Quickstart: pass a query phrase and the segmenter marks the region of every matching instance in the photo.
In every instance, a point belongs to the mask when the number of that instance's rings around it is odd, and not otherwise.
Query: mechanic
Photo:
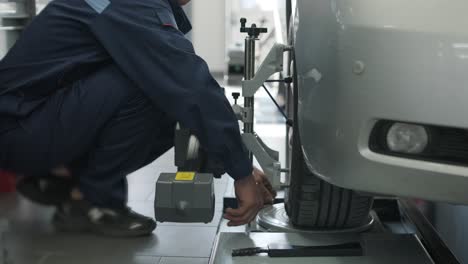
[[[195,54],[192,43],[183,36],[192,28],[182,8],[189,0],[55,0],[50,3],[31,23],[0,64],[0,168],[19,174],[18,189],[23,195],[43,204],[58,206],[53,222],[60,228],[67,230],[90,230],[100,234],[125,237],[151,234],[157,224],[154,220],[134,212],[126,206],[127,192],[126,175],[152,162],[173,146],[175,125],[177,121],[196,135],[210,158],[223,165],[224,170],[235,179],[235,189],[240,208],[226,210],[225,217],[230,220],[229,225],[242,225],[252,220],[264,204],[271,202],[275,194],[263,173],[253,168],[241,140],[238,123],[221,88],[211,75],[205,62]]]

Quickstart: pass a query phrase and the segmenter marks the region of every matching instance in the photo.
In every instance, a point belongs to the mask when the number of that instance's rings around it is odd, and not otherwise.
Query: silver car
[[[465,12],[468,8],[468,1],[416,0],[409,1],[397,0],[291,0],[293,14],[290,24],[290,41],[294,48],[290,69],[294,77],[289,107],[295,120],[291,135],[291,184],[286,203],[286,208],[294,224],[305,227],[332,228],[356,227],[368,221],[368,212],[372,203],[372,194],[381,194],[420,198],[468,205],[468,102],[468,32],[465,26],[468,22]]]

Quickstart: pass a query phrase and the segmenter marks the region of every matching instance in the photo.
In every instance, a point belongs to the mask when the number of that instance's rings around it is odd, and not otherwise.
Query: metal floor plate
[[[265,208],[258,214],[257,221],[258,225],[262,227],[271,232],[283,232],[306,233],[317,234],[324,233],[322,234],[339,233],[357,233],[365,231],[372,227],[374,220],[372,216],[369,216],[369,220],[363,225],[359,227],[354,228],[342,229],[329,229],[325,230],[321,229],[300,229],[294,226],[290,223],[289,218],[286,212],[284,204],[276,204]]]
[[[417,238],[413,235],[377,234],[309,234],[287,233],[219,233],[217,239],[210,264],[282,264],[286,263],[293,264],[389,264],[401,263],[422,264],[434,264]],[[246,257],[231,257],[232,250],[236,249],[254,247],[265,247],[274,241],[277,244],[307,246],[313,246],[337,244],[360,241],[363,246],[365,254],[361,257],[319,257],[297,258],[271,258],[265,255]]]

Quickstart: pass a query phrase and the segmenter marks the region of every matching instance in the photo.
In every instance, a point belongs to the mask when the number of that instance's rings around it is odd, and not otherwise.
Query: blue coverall
[[[114,207],[124,206],[126,198],[126,175],[153,161],[173,146],[174,127],[177,121],[197,135],[210,158],[216,159],[223,164],[226,172],[236,179],[252,174],[252,166],[241,140],[238,123],[229,103],[217,82],[213,79],[205,62],[195,54],[192,44],[183,35],[191,29],[183,10],[172,0],[54,0],[31,23],[14,46],[0,64],[0,168],[9,170],[33,177],[46,174],[53,168],[63,165],[70,166],[79,180],[80,187],[86,199],[97,206]]]

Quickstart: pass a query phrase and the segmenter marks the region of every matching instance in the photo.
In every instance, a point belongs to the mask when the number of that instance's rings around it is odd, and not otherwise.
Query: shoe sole
[[[101,225],[92,224],[91,222],[82,220],[69,219],[73,217],[68,217],[58,214],[56,214],[53,219],[53,224],[56,229],[61,232],[80,233],[91,233],[103,236],[110,237],[121,238],[142,237],[151,235],[158,225],[155,222],[147,228],[140,230],[121,230],[109,229]]]
[[[142,237],[146,236],[150,236],[156,228],[157,227],[156,223],[150,227],[146,228],[143,230],[118,230],[118,231],[111,229],[107,229],[104,227],[96,225],[91,225],[91,230],[93,233],[109,237],[121,238]]]
[[[73,217],[68,217],[63,215],[59,213],[56,213],[53,218],[52,221],[53,226],[59,231],[62,232],[86,232],[90,231],[90,222],[83,219],[73,219]]]

